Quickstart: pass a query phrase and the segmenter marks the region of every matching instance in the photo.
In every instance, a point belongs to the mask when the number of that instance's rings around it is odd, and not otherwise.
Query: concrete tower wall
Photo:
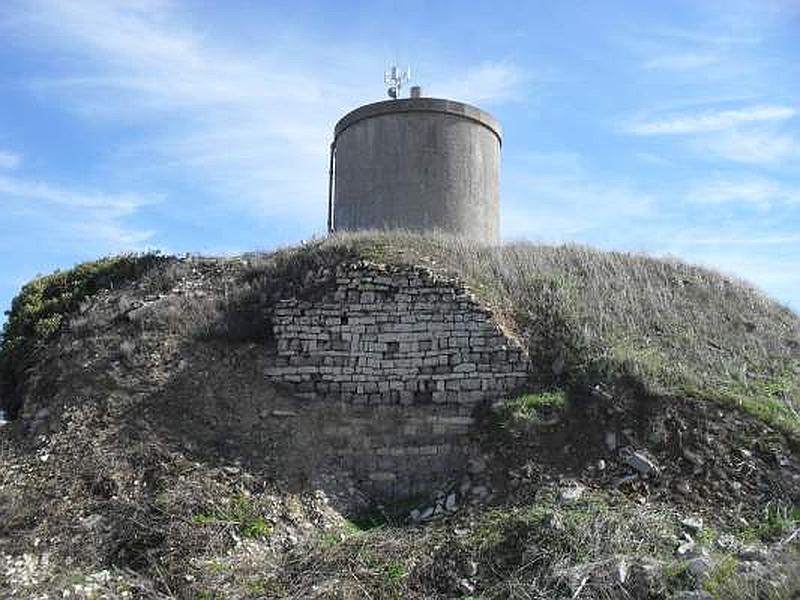
[[[366,105],[350,113],[340,120],[335,131],[335,167],[332,230],[389,229],[399,228],[420,231],[438,230],[483,242],[496,242],[499,237],[499,174],[501,135],[500,126],[488,113],[462,103],[430,98],[409,98]]]

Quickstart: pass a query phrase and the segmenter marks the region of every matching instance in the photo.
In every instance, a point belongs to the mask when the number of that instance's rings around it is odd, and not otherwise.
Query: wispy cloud
[[[6,194],[38,201],[42,201],[78,209],[102,210],[115,216],[122,216],[129,215],[143,205],[152,203],[154,200],[131,194],[112,195],[81,192],[56,188],[45,183],[28,181],[0,176],[0,194]]]
[[[698,148],[703,152],[709,152],[714,156],[735,162],[756,165],[776,165],[791,160],[800,158],[800,144],[796,138],[789,134],[776,132],[770,129],[757,129],[753,128],[743,129],[738,128],[711,136],[706,136],[697,142]]]
[[[630,124],[625,128],[628,133],[645,136],[652,135],[671,135],[690,134],[723,130],[745,123],[786,120],[795,116],[799,112],[796,108],[788,106],[754,106],[746,108],[727,110],[710,110],[704,112],[672,116],[664,119],[639,122]]]
[[[673,163],[670,160],[661,155],[651,152],[635,152],[634,157],[643,162],[656,166],[663,167],[669,166]]]
[[[6,169],[10,170],[15,169],[20,165],[21,161],[21,156],[17,154],[0,149],[0,169]]]
[[[488,104],[511,101],[520,100],[524,97],[524,87],[528,79],[523,70],[511,64],[505,63],[484,62],[473,69],[467,69],[438,81],[431,82],[430,91],[435,95],[447,98],[456,98],[463,101]]]
[[[368,98],[382,99],[383,91],[379,76],[385,67],[381,54],[359,46],[340,46],[332,64],[329,45],[315,42],[313,36],[304,36],[296,43],[289,37],[274,39],[265,36],[263,45],[238,51],[192,29],[180,6],[158,1],[135,3],[92,1],[41,0],[16,20],[16,40],[45,39],[57,50],[66,54],[64,74],[30,81],[35,90],[53,92],[86,119],[135,120],[156,132],[135,143],[127,141],[116,152],[122,168],[179,176],[219,198],[221,202],[259,216],[286,216],[307,222],[310,210],[319,217],[316,226],[323,225],[328,145],[336,119]],[[518,97],[522,79],[521,71],[512,65],[488,62],[473,68],[469,65],[456,66],[455,81],[434,77],[429,88],[437,90],[459,89],[459,95],[477,101],[500,101]],[[445,72],[434,64],[431,73]]]
[[[536,236],[540,240],[551,242],[564,242],[577,239],[602,244],[608,240],[608,232],[616,228],[620,221],[630,222],[650,218],[657,199],[628,181],[597,172],[586,166],[578,155],[565,153],[529,155],[521,164],[514,164],[507,169],[502,226],[503,236],[507,239]]]
[[[153,237],[154,232],[129,226],[125,221],[143,207],[155,203],[159,199],[131,194],[108,194],[60,188],[47,183],[0,175],[0,197],[7,212],[43,214],[50,221],[56,222],[61,235],[73,237],[77,241],[104,244],[108,250],[136,249]]]
[[[781,298],[800,315],[800,296],[797,292],[800,288],[800,245],[781,245],[781,253],[776,253],[776,246],[762,246],[744,244],[737,246],[724,244],[695,245],[680,246],[681,256],[699,264],[703,264],[726,273],[733,274],[765,290],[769,290],[769,295],[775,298]]]
[[[19,37],[41,38],[43,32],[55,50],[66,53],[64,74],[31,81],[32,86],[51,95],[53,90],[85,119],[134,120],[157,132],[138,142],[125,141],[117,151],[126,168],[189,178],[226,198],[226,202],[264,215],[305,210],[324,195],[325,176],[309,179],[308,169],[323,170],[330,126],[347,102],[350,92],[324,82],[305,60],[313,59],[308,52],[278,56],[263,48],[244,54],[216,47],[207,39],[188,28],[173,5],[163,2],[129,3],[48,1],[35,3],[16,20]]]
[[[688,245],[703,246],[742,246],[747,247],[778,246],[800,244],[800,235],[785,235],[778,234],[774,235],[749,237],[715,237],[695,238],[683,242]]]
[[[760,177],[741,177],[743,178],[727,179],[721,178],[696,186],[688,195],[689,200],[696,203],[712,205],[735,204],[748,205],[765,210],[777,205],[793,205],[800,204],[800,188],[796,188],[786,184]]]
[[[673,43],[677,42],[684,45],[689,44],[701,47],[714,48],[737,46],[754,46],[762,43],[763,37],[758,31],[752,31],[745,27],[723,28],[716,26],[691,29],[675,27],[665,27],[661,26],[648,32],[648,37],[654,37],[664,41]]]

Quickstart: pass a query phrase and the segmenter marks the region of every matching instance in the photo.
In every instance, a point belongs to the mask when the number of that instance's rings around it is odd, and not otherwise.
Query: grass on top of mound
[[[741,280],[675,260],[662,260],[635,254],[601,251],[577,245],[547,246],[519,242],[491,247],[440,235],[368,232],[336,235],[268,253],[247,255],[237,292],[220,295],[218,303],[232,306],[248,296],[302,293],[309,271],[332,270],[343,262],[365,260],[388,264],[421,266],[460,277],[493,311],[499,322],[528,347],[534,378],[543,388],[566,389],[571,385],[635,379],[651,392],[664,395],[687,396],[733,404],[800,440],[800,317]],[[140,276],[146,271],[168,270],[154,254],[103,259],[32,281],[14,301],[3,336],[0,360],[7,382],[9,367],[58,330],[64,314],[76,310],[81,300],[97,291]],[[237,311],[219,310],[214,314],[233,316]]]
[[[461,277],[494,312],[499,321],[528,346],[537,380],[550,387],[634,377],[653,393],[730,402],[775,427],[800,439],[800,317],[741,280],[672,259],[662,260],[636,254],[600,251],[577,245],[547,246],[521,242],[489,247],[445,236],[370,232],[341,234],[254,258],[251,268],[267,280],[282,273],[336,265],[345,258],[358,258],[393,264],[421,265]]]

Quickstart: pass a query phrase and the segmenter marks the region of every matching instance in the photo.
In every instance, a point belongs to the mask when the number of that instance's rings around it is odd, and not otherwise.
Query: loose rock
[[[654,461],[643,453],[639,452],[634,452],[625,458],[625,463],[637,471],[643,476],[646,476],[652,474],[658,474],[658,467]]]
[[[573,503],[580,499],[586,488],[578,483],[562,488],[559,493],[559,499],[561,503],[568,504]]]

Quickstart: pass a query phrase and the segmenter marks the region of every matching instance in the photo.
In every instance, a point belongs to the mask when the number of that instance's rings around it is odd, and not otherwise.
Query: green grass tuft
[[[249,497],[242,494],[237,494],[231,498],[225,506],[209,512],[197,513],[192,518],[192,522],[199,526],[214,526],[233,527],[244,537],[251,539],[265,539],[271,535],[272,527],[259,513],[258,509]]]
[[[536,423],[541,421],[545,415],[550,415],[560,411],[566,406],[566,396],[564,392],[560,390],[545,392],[524,394],[506,402],[504,406],[504,410],[506,417],[516,420]]]
[[[716,600],[723,600],[730,597],[727,592],[734,580],[736,573],[737,561],[735,557],[730,555],[726,555],[718,558],[711,572],[706,580],[703,584],[703,588]]]

